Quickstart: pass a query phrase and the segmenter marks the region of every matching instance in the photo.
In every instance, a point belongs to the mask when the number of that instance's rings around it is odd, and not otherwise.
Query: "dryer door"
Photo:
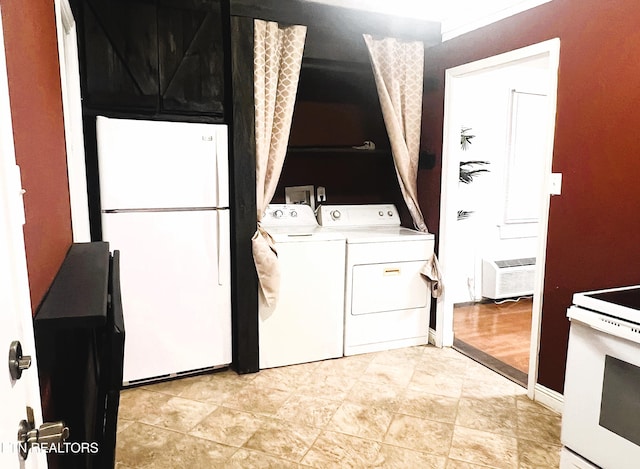
[[[430,300],[430,290],[426,281],[419,272],[425,261],[418,261],[360,265],[353,266],[352,298],[351,315],[360,315],[402,310],[425,308]]]

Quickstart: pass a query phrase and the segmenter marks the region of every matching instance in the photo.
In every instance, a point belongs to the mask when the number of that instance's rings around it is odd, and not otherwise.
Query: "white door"
[[[0,36],[3,40],[0,49],[0,356],[7,358],[11,342],[20,339],[25,356],[30,355],[33,360],[31,367],[24,372],[19,380],[12,380],[6,360],[0,368],[0,465],[3,469],[23,468],[47,468],[45,454],[33,452],[27,457],[26,464],[22,462],[16,443],[19,422],[26,418],[26,406],[34,408],[36,425],[42,423],[37,367],[35,363],[35,349],[32,323],[23,234],[22,230],[23,214],[18,171],[15,161],[7,82],[4,40],[0,16]]]

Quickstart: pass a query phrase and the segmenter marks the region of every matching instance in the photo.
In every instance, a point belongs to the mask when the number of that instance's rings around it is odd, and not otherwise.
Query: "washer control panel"
[[[317,212],[318,223],[322,226],[338,227],[345,226],[400,226],[400,220],[397,208],[392,204],[374,204],[372,205],[321,205]]]
[[[267,226],[318,226],[313,210],[310,206],[301,204],[269,204],[262,218],[262,225]]]

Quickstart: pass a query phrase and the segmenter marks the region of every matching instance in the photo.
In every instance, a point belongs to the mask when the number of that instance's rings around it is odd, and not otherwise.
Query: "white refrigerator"
[[[106,118],[98,115],[96,122],[102,231],[102,239],[109,242],[111,250],[120,250],[122,302],[125,322],[124,385],[169,377],[200,370],[228,365],[231,361],[230,236],[227,129],[225,125]]]

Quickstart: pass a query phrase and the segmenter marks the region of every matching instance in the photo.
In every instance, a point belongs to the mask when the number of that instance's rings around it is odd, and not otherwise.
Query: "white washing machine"
[[[347,247],[346,251],[344,356],[424,344],[428,342],[431,295],[430,285],[420,272],[434,253],[434,235],[402,227],[396,207],[390,204],[378,205],[324,205],[318,208],[318,220],[321,225],[342,232],[346,237]]]
[[[334,231],[321,228],[318,224],[312,209],[306,205],[270,204],[267,209],[261,224],[273,238],[278,255],[281,279],[279,297],[275,310],[269,314],[259,310],[259,364],[261,369],[309,362],[343,356],[344,266],[346,244],[344,235]]]

